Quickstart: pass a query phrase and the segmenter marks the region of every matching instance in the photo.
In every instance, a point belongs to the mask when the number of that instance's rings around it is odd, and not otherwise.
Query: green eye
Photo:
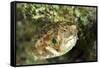
[[[53,45],[54,44],[58,43],[57,42],[57,41],[54,37],[52,40]]]

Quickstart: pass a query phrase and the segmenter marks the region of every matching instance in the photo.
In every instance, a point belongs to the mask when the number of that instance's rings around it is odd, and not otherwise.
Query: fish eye
[[[66,31],[65,29],[64,31]]]

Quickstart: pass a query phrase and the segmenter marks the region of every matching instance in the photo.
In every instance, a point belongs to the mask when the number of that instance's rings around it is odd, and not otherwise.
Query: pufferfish
[[[65,25],[67,26],[63,25],[59,25],[57,28],[53,28],[50,30],[39,39],[37,40],[35,45],[34,46],[32,54],[33,54],[34,60],[40,60],[52,58],[64,55],[65,54],[71,50],[75,45],[78,39],[78,30],[76,26],[77,25]]]

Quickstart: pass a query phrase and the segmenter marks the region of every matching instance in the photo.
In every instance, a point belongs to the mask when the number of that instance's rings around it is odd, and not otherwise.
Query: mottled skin
[[[78,31],[75,25],[69,25],[71,26],[67,25],[66,26],[64,25],[65,26],[60,25],[57,29],[53,29],[48,31],[46,35],[45,33],[40,39],[38,39],[34,47],[33,48],[33,55],[36,60],[39,59],[45,59],[55,57],[60,56],[66,53],[67,53],[67,43],[68,43],[68,45],[70,44],[69,40],[70,41],[71,39],[73,43],[72,47],[71,45],[70,46],[69,45],[68,48],[69,48],[71,46],[71,47],[70,49],[68,49],[69,51],[73,46],[74,44],[75,46],[75,43],[76,43],[78,37],[77,36]],[[52,42],[53,38],[55,42],[55,43]],[[74,40],[76,41],[74,42],[74,41],[72,40]]]

